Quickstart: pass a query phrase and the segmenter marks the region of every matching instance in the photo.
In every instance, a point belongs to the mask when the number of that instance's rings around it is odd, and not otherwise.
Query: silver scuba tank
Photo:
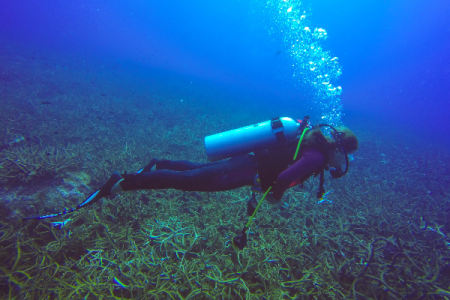
[[[248,153],[271,146],[275,145],[280,142],[296,138],[300,133],[300,122],[286,117],[282,117],[236,129],[212,135],[205,137],[205,147],[207,156],[210,161],[215,161],[231,157],[236,155]]]

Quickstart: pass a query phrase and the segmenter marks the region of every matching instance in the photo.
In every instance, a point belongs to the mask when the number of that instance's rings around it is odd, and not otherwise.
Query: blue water
[[[376,232],[385,238],[391,238],[392,220],[398,215],[396,226],[411,226],[412,237],[403,236],[402,244],[420,271],[411,266],[405,280],[431,278],[437,264],[441,270],[438,279],[407,288],[397,288],[398,292],[414,297],[429,283],[427,293],[449,288],[443,284],[449,277],[450,225],[447,219],[449,211],[450,83],[450,2],[445,0],[294,1],[228,1],[48,1],[2,0],[0,4],[0,136],[2,219],[2,232],[10,223],[19,232],[18,220],[27,214],[59,212],[65,206],[76,205],[97,188],[115,170],[138,170],[150,156],[204,161],[203,136],[282,116],[299,119],[308,114],[313,124],[324,123],[349,126],[360,139],[360,148],[345,178],[328,186],[333,191],[346,189],[347,194],[331,193],[329,205],[339,206],[339,197],[358,198],[357,202],[343,200],[341,207],[352,207],[367,202],[360,218],[361,209],[348,215],[345,227],[359,222],[381,229]],[[1,291],[26,298],[20,291],[31,291],[25,280],[19,285],[10,280],[10,290]],[[33,170],[32,164],[50,165],[48,161],[66,161],[70,166]],[[365,236],[360,239],[365,246],[354,251],[366,252],[377,236]],[[425,245],[425,241],[442,244],[437,252],[426,247],[414,248],[414,242]],[[166,200],[187,198],[167,193],[154,196]],[[340,282],[343,294],[352,292],[344,277]],[[17,165],[24,160],[19,154],[27,157],[29,170],[21,170]],[[300,280],[302,276],[291,278],[282,274],[278,281]],[[372,266],[363,272],[373,277],[378,271]],[[1,253],[2,263],[16,253]],[[242,191],[229,201],[238,201],[246,194]],[[426,252],[423,261],[413,255]],[[386,277],[386,282],[394,285],[395,279]],[[88,297],[87,290],[77,296]],[[4,234],[0,242],[7,242]],[[396,300],[401,296],[391,293]]]
[[[288,46],[283,40],[291,33],[280,32],[282,20],[276,22],[273,16],[278,14],[263,3],[251,3],[244,1],[218,2],[213,5],[198,1],[191,3],[176,1],[169,5],[137,1],[132,3],[120,2],[115,3],[98,1],[69,3],[4,1],[0,17],[1,35],[5,44],[13,43],[31,57],[33,51],[45,52],[47,57],[58,55],[63,58],[77,59],[93,63],[108,59],[123,64],[133,64],[148,68],[146,72],[162,70],[178,75],[185,75],[194,80],[205,80],[210,85],[226,85],[226,90],[248,95],[262,103],[282,100],[282,106],[312,101],[306,91],[298,87],[302,82],[291,78],[296,71],[292,64]],[[334,84],[343,87],[342,101],[344,112],[349,119],[369,116],[372,123],[381,118],[407,125],[412,130],[433,135],[448,131],[447,113],[448,77],[449,24],[446,17],[450,9],[447,1],[422,2],[397,1],[391,2],[369,1],[347,1],[341,2],[315,1],[311,4],[312,14],[308,21],[312,28],[324,28],[328,33],[328,39],[322,43],[324,50],[339,58],[342,74]]]

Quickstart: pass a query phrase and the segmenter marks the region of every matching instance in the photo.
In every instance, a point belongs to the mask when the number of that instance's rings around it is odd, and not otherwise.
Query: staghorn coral
[[[40,178],[53,178],[58,176],[62,170],[69,168],[76,165],[76,161],[74,153],[73,147],[56,147],[36,145],[22,144],[21,146],[3,150],[0,153],[0,159],[1,163],[0,168],[0,182],[23,182],[27,183]]]
[[[198,198],[196,194],[168,191],[148,194],[144,192],[129,193],[106,202],[100,207],[72,214],[73,220],[59,229],[44,221],[31,223],[15,228],[8,224],[3,224],[0,242],[1,282],[4,287],[2,296],[36,299],[52,298],[121,299],[291,299],[347,299],[352,298],[429,299],[446,296],[450,292],[446,286],[450,250],[449,239],[439,226],[432,224],[425,230],[420,222],[403,223],[402,219],[406,217],[413,219],[418,210],[412,206],[407,210],[394,207],[388,210],[386,199],[379,201],[371,199],[371,209],[358,197],[344,196],[351,191],[345,186],[340,193],[341,207],[317,205],[310,209],[312,199],[307,192],[291,192],[288,197],[290,210],[271,210],[265,203],[249,234],[249,246],[238,252],[231,247],[230,240],[246,219],[242,199],[244,190],[206,195]],[[145,193],[150,201],[140,208],[144,213],[136,216],[136,208]],[[428,207],[431,213],[439,215],[438,207]],[[179,213],[186,202],[189,208]],[[364,187],[375,191],[378,187]],[[371,193],[365,197],[376,197]]]

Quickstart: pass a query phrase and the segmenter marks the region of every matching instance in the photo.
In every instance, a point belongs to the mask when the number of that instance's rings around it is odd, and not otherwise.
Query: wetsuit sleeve
[[[288,188],[303,182],[307,179],[312,175],[320,170],[323,166],[325,161],[325,157],[322,153],[315,149],[309,149],[304,151],[300,159],[288,168],[278,175],[278,176],[273,187],[273,197],[278,200],[282,198],[283,194]]]

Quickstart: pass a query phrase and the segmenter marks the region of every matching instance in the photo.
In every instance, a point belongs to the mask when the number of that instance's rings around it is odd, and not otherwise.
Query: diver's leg
[[[123,180],[116,184],[113,189],[113,193],[123,190],[125,191],[137,189],[168,189],[170,188],[187,191],[218,191],[229,190],[252,184],[256,173],[256,161],[252,155],[242,155],[226,160],[213,163],[201,164],[190,163],[183,166],[188,167],[192,167],[196,166],[198,168],[185,170],[181,168],[182,164],[179,164],[176,171],[167,169],[159,170],[158,165],[156,171],[126,175]],[[176,162],[166,161],[169,165]]]
[[[137,172],[138,173],[144,173],[149,172],[153,169],[154,169],[155,166],[158,161],[158,159],[157,158],[153,158],[146,166]]]
[[[183,171],[192,170],[200,168],[217,164],[221,162],[221,161],[209,163],[195,163],[190,161],[184,160],[180,160],[176,161],[172,160],[160,160],[153,158],[148,165],[141,169],[136,173],[144,173],[152,171],[160,170],[164,170]]]

